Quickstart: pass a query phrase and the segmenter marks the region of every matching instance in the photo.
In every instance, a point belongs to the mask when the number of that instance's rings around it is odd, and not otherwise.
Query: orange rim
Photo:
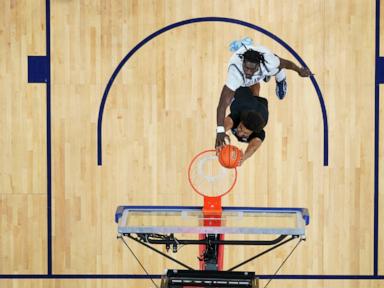
[[[194,185],[191,179],[191,170],[192,166],[197,158],[202,155],[206,153],[212,152],[216,152],[216,150],[212,149],[207,149],[209,150],[205,150],[197,154],[191,161],[188,168],[188,180],[191,186],[196,193],[204,197],[211,197],[211,196],[206,195],[198,190]],[[216,197],[222,197],[227,194],[232,190],[235,185],[237,181],[237,169],[235,168],[231,168],[235,170],[235,176],[232,184],[228,190],[221,194],[217,196],[213,196]]]

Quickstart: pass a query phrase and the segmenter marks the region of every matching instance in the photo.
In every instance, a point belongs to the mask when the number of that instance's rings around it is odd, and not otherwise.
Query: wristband
[[[217,126],[216,131],[216,133],[225,133],[225,128],[222,126]]]

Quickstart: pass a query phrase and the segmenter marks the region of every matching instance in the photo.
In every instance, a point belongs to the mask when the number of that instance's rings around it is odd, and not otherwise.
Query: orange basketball
[[[238,148],[236,146],[230,145],[226,145],[220,150],[219,157],[219,161],[221,165],[227,168],[234,168],[238,166],[242,157],[242,151]]]

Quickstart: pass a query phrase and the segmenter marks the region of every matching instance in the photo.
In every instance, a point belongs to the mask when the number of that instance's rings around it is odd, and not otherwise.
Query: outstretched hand
[[[315,75],[313,74],[312,73],[309,69],[310,68],[305,67],[301,67],[298,73],[301,77],[307,77]]]
[[[216,138],[216,140],[215,147],[217,155],[222,147],[222,146],[226,145],[226,139],[228,143],[230,143],[230,139],[228,135],[224,132],[220,133],[217,133]]]

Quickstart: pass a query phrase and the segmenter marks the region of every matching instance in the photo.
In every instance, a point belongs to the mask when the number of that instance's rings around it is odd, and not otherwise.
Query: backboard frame
[[[275,215],[279,214],[284,215],[296,215],[296,223],[297,227],[289,228],[242,227],[224,227],[217,225],[206,225],[208,221],[204,221],[204,225],[193,227],[188,227],[166,226],[162,227],[152,226],[135,226],[131,227],[126,223],[124,219],[129,217],[130,213],[140,212],[149,214],[158,213],[171,213],[183,215],[188,217],[194,213],[197,215],[202,211],[203,207],[199,206],[119,206],[116,211],[115,216],[115,222],[118,223],[118,234],[141,233],[182,233],[205,234],[263,234],[288,235],[305,237],[305,228],[309,223],[310,219],[308,209],[304,208],[250,207],[222,207],[223,218],[226,214],[234,213],[240,215],[252,214]],[[211,220],[217,222],[218,218],[215,217]],[[200,218],[199,219],[209,220],[212,218]],[[207,217],[201,215],[197,217]]]

